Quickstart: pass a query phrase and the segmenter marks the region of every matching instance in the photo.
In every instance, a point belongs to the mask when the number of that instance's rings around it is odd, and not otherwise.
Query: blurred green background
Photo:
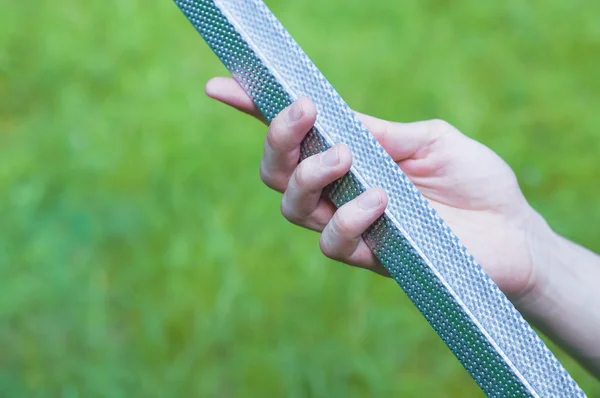
[[[279,196],[259,183],[258,170],[265,127],[206,98],[202,89],[207,78],[227,72],[171,1],[113,0],[87,2],[79,0],[3,1],[0,15],[0,397],[348,397],[385,396],[481,397],[482,393],[393,282],[325,260],[318,250],[318,236],[288,224],[279,214]],[[357,110],[401,122],[441,117],[497,151],[515,170],[528,198],[559,232],[595,250],[600,250],[600,23],[600,2],[578,0],[498,1],[384,0],[373,2],[351,0],[266,1],[345,99]],[[600,396],[600,384],[558,350],[561,359],[590,396]]]

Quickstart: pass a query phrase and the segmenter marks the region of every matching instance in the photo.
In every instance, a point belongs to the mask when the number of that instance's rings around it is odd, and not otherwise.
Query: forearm
[[[600,256],[558,235],[540,217],[535,220],[530,237],[530,243],[534,272],[531,288],[515,305],[537,326],[551,338],[574,356],[595,375],[600,377]]]

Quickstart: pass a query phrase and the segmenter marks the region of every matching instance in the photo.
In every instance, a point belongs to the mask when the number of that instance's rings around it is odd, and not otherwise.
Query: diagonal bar
[[[302,144],[301,159],[318,153],[338,143],[345,143],[354,154],[351,172],[327,188],[326,195],[339,207],[372,186],[383,187],[390,198],[386,212],[363,236],[373,252],[486,394],[491,397],[585,397],[584,393],[517,310],[483,270],[391,158],[357,119],[352,111],[261,0],[175,0],[175,2],[269,121],[300,95],[312,98],[318,112],[317,122]]]

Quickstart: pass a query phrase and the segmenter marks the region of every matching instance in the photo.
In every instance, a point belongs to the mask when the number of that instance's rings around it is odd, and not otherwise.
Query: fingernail
[[[375,190],[367,192],[360,197],[358,201],[358,206],[365,210],[370,210],[378,207],[381,203],[381,198],[379,192]]]
[[[297,101],[291,105],[291,106],[286,114],[287,123],[292,124],[297,122],[302,118],[303,114],[303,110],[301,104]]]
[[[322,154],[321,159],[321,163],[327,167],[331,167],[336,166],[339,162],[339,149],[336,145],[336,147],[331,148]]]

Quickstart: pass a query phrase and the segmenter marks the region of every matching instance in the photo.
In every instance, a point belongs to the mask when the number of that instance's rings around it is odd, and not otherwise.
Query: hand
[[[508,165],[488,148],[464,135],[448,124],[437,120],[403,124],[385,121],[361,114],[357,114],[369,130],[423,194],[497,284],[529,319],[600,378],[600,348],[597,337],[600,333],[600,307],[588,305],[600,300],[597,282],[600,278],[600,256],[559,236],[546,223],[528,204],[521,192],[514,174]],[[347,147],[340,145],[298,163],[300,142],[316,121],[316,109],[309,99],[301,98],[274,119],[268,130],[261,167],[261,177],[268,186],[284,193],[281,206],[283,215],[293,223],[321,232],[321,250],[331,258],[387,274],[359,236],[383,213],[387,202],[386,193],[375,187],[337,210],[320,194],[324,186],[347,173],[351,164],[351,153]],[[215,78],[207,84],[206,91],[209,96],[263,120],[259,112],[250,99],[233,79]]]
[[[528,204],[521,192],[514,173],[504,161],[488,148],[462,134],[446,122],[435,120],[403,124],[385,121],[361,114],[357,114],[360,119],[416,186],[497,284],[510,298],[519,299],[535,287],[537,271],[531,258],[530,235],[539,222],[539,217]],[[378,188],[370,189],[359,197],[336,210],[332,203],[320,196],[323,188],[349,171],[353,157],[346,146],[338,145],[323,153],[311,157],[298,164],[300,143],[316,121],[316,110],[309,98],[301,98],[275,118],[268,129],[260,171],[262,180],[269,187],[283,193],[281,208],[283,215],[292,223],[317,231],[322,231],[320,245],[324,254],[333,259],[386,274],[384,269],[362,240],[361,235],[385,210],[387,199],[385,192]],[[208,82],[205,92],[211,97],[264,121],[256,107],[235,80],[228,78],[215,78]]]

